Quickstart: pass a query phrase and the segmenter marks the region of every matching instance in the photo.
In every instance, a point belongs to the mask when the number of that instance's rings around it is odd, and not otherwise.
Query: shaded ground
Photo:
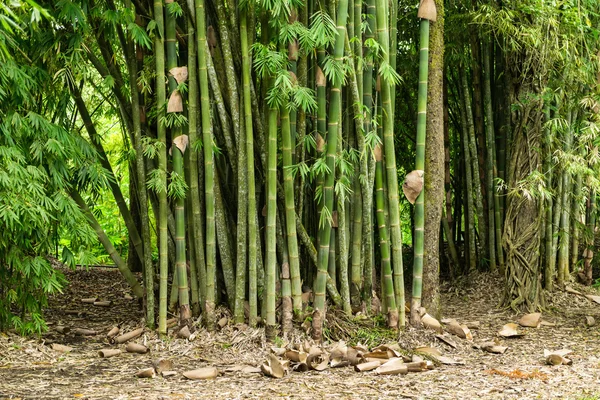
[[[544,320],[557,325],[523,330],[527,333],[523,338],[499,341],[510,349],[503,355],[493,355],[473,348],[471,343],[455,337],[458,347],[454,349],[438,341],[431,332],[409,330],[400,336],[399,345],[408,351],[419,345],[436,346],[449,356],[466,364],[457,366],[440,366],[431,371],[400,376],[379,376],[372,372],[356,374],[351,367],[315,372],[293,372],[281,379],[268,378],[256,373],[245,374],[231,367],[248,365],[257,366],[264,361],[270,347],[264,340],[264,332],[260,329],[241,328],[229,325],[214,334],[199,330],[192,342],[173,338],[162,342],[152,331],[135,340],[152,349],[144,355],[126,353],[106,360],[97,355],[98,350],[113,347],[106,339],[106,333],[117,323],[124,332],[141,326],[143,317],[135,300],[125,298],[129,291],[116,270],[67,271],[71,283],[62,296],[51,299],[47,315],[51,330],[40,339],[24,339],[11,334],[0,334],[0,398],[162,399],[299,398],[313,399],[330,398],[493,399],[586,399],[600,396],[600,328],[585,326],[585,316],[592,316],[600,323],[600,305],[579,296],[560,292],[554,296],[543,316]],[[477,278],[471,289],[446,288],[443,295],[444,315],[462,321],[480,321],[480,328],[473,331],[474,343],[497,339],[496,333],[506,322],[517,322],[518,316],[496,308],[500,295],[501,281],[485,274]],[[171,358],[178,372],[213,365],[222,373],[215,380],[190,382],[179,374],[168,378],[139,379],[133,375],[140,369],[151,367],[152,359]],[[544,366],[543,350],[571,348],[573,366]],[[489,373],[492,369],[507,372],[519,369],[527,373],[539,371],[540,378],[522,380]],[[59,334],[56,325],[97,330],[99,335],[87,337]],[[93,297],[114,302],[110,309],[82,303],[81,298]],[[73,352],[66,354],[56,352],[49,346],[55,342],[73,347]],[[115,346],[124,350],[125,345]]]

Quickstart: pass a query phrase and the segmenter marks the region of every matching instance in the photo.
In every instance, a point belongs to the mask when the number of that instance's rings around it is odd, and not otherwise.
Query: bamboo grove
[[[182,326],[200,316],[207,329],[215,329],[217,307],[227,307],[236,323],[264,326],[269,340],[309,321],[313,338],[324,340],[328,307],[348,314],[384,315],[390,329],[419,324],[423,312],[440,315],[439,280],[453,280],[483,271],[503,274],[506,288],[499,306],[542,310],[545,297],[575,278],[589,285],[594,281],[599,129],[600,71],[599,16],[594,1],[473,1],[295,0],[61,0],[54,2],[17,1],[0,8],[0,224],[1,326],[25,327],[25,315],[37,316],[37,330],[44,302],[31,301],[61,288],[61,274],[50,267],[46,255],[55,253],[67,265],[94,261],[86,250],[98,239],[144,306],[147,325],[165,335],[168,311],[178,314]],[[103,224],[97,203],[108,195],[126,229],[128,246],[118,248]],[[105,147],[109,134],[121,137],[120,147],[111,153]]]

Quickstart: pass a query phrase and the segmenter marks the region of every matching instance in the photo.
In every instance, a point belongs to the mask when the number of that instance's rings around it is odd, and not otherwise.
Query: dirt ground
[[[125,345],[110,345],[105,334],[117,324],[124,333],[142,326],[143,317],[135,300],[129,298],[127,287],[115,270],[66,271],[70,284],[63,295],[51,298],[46,314],[50,330],[40,338],[21,338],[13,334],[0,334],[0,398],[55,399],[244,399],[283,398],[306,399],[385,399],[592,399],[600,395],[600,328],[586,326],[585,316],[593,316],[600,324],[600,306],[582,296],[561,292],[550,298],[542,319],[555,326],[543,325],[538,328],[521,328],[525,335],[519,338],[499,340],[497,333],[504,323],[517,321],[520,316],[497,308],[502,284],[498,277],[480,275],[468,286],[444,288],[443,297],[443,316],[463,321],[479,321],[480,329],[473,329],[473,343],[454,336],[455,349],[437,340],[433,332],[410,330],[400,334],[398,344],[409,352],[419,345],[434,346],[464,365],[440,365],[431,371],[401,375],[378,375],[373,372],[359,373],[348,367],[306,372],[291,372],[280,380],[240,370],[245,366],[261,366],[272,346],[264,341],[264,330],[228,325],[215,333],[198,330],[190,341],[172,337],[162,342],[154,332],[147,331],[134,341],[150,347],[148,354],[125,353]],[[152,366],[152,361],[160,358],[171,359],[178,374],[170,377],[136,378],[136,371]],[[572,365],[550,366],[544,364],[544,349],[555,350],[565,348],[572,350]],[[218,367],[219,376],[213,380],[194,381],[184,378],[180,372],[208,366]],[[503,354],[490,354],[472,346],[493,339],[509,349]],[[98,350],[118,347],[124,353],[109,359],[99,357]],[[80,302],[87,297],[113,301],[108,308]],[[70,353],[61,353],[50,348],[53,342],[73,347]],[[98,334],[91,336],[78,336],[73,333],[76,328],[94,329]],[[503,374],[521,370],[521,376],[534,375],[531,379],[512,378]],[[72,332],[60,334],[56,326],[69,326]],[[579,290],[592,290],[574,286]]]

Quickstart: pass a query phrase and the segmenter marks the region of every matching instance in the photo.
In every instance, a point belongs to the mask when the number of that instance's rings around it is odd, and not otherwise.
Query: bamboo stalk
[[[190,8],[194,15],[190,15],[190,20],[188,20],[188,75],[189,73],[188,118],[190,151],[188,152],[189,158],[189,181],[190,209],[191,229],[187,231],[190,236],[190,248],[193,243],[193,254],[197,273],[198,301],[203,308],[204,306],[206,283],[206,265],[204,247],[204,235],[203,230],[201,205],[200,200],[198,154],[196,144],[199,140],[198,135],[199,128],[198,111],[199,96],[198,85],[198,66],[197,64],[198,56],[196,32],[192,23],[195,17],[195,8]],[[194,305],[194,292],[192,289],[192,305]]]
[[[323,188],[324,208],[328,213],[332,213],[334,200],[333,188],[335,176],[335,164],[337,145],[337,137],[339,127],[342,79],[338,76],[332,83],[330,94],[330,103],[327,142],[327,161],[328,173],[326,174]],[[319,245],[317,277],[314,287],[314,309],[324,315],[325,309],[325,294],[329,256],[329,245],[331,233],[331,220],[319,222]],[[344,43],[346,35],[346,27],[348,12],[348,0],[340,0],[338,4],[337,18],[336,22],[338,35],[335,42],[333,56],[336,62],[342,62],[344,51]],[[317,326],[323,320],[313,319],[313,328],[316,335],[315,340],[320,341],[318,333],[322,332],[322,326]]]
[[[382,151],[379,145],[375,149],[376,168],[375,175],[376,197],[376,211],[379,234],[382,269],[381,275],[383,284],[382,287],[383,297],[387,310],[388,322],[388,326],[393,329],[398,329],[398,311],[394,291],[394,284],[392,274],[390,247],[384,209],[386,201],[383,188],[383,174]]]
[[[492,104],[491,82],[490,49],[491,43],[484,39],[482,45],[483,70],[484,74],[483,91],[483,103],[485,115],[486,160],[486,189],[488,212],[488,226],[488,234],[486,235],[488,239],[488,249],[490,268],[491,272],[497,270],[496,257],[496,248],[502,249],[501,245],[497,246],[500,242],[496,240],[495,207],[495,203],[496,193],[494,179],[495,179],[494,172],[495,165],[494,160],[494,147],[495,137]]]
[[[186,262],[185,220],[184,211],[184,198],[179,196],[174,199],[175,207],[175,231],[176,261],[175,270],[177,275],[178,285],[178,299],[180,310],[180,320],[182,324],[187,324],[191,316],[191,310],[189,304],[189,293]],[[176,16],[172,14],[167,10],[165,23],[167,68],[171,73],[168,78],[168,82],[171,93],[171,98],[178,93],[178,83],[172,75],[172,69],[178,67],[176,43]],[[172,174],[184,178],[183,165],[183,152],[178,146],[172,145],[171,149],[173,168]],[[181,127],[176,124],[173,126],[171,134],[174,142],[181,134]]]
[[[289,258],[289,271],[291,275],[291,292],[294,314],[299,315],[302,310],[300,267],[297,236],[296,229],[296,220],[294,192],[294,181],[293,174],[291,169],[293,160],[292,143],[292,133],[290,117],[290,112],[286,105],[280,106],[280,117],[282,141],[283,172],[285,199],[285,220],[286,234]]]
[[[417,132],[416,149],[416,170],[424,171],[425,167],[425,152],[426,132],[427,110],[427,96],[429,45],[429,24],[430,20],[435,20],[435,6],[432,0],[424,0],[419,7],[420,27],[420,39],[419,44],[420,48],[419,71],[418,106]],[[424,239],[424,208],[425,192],[421,191],[416,200],[415,207],[414,252],[413,278],[411,308],[411,322],[414,326],[420,324],[420,312],[422,289],[423,259]],[[434,11],[432,15],[422,15],[427,6],[432,6]]]
[[[165,336],[167,332],[167,300],[169,267],[168,248],[169,234],[167,224],[167,150],[166,127],[160,122],[165,116],[165,105],[166,99],[165,76],[164,15],[163,0],[156,0],[154,4],[154,20],[156,24],[156,35],[154,35],[154,56],[156,71],[156,110],[158,123],[156,125],[158,140],[162,145],[158,152],[158,169],[161,175],[161,181],[164,186],[163,190],[158,190],[158,215],[154,214],[157,221],[158,239],[158,265],[160,277],[159,290],[158,323],[158,333]]]
[[[246,164],[248,188],[247,207],[248,229],[248,278],[249,322],[250,326],[256,326],[257,320],[257,228],[256,217],[257,219],[256,202],[255,173],[253,127],[251,97],[251,63],[248,44],[247,13],[247,9],[243,8],[240,13],[240,29],[242,61],[243,101],[245,121],[246,157]]]
[[[204,158],[205,189],[206,239],[206,293],[204,310],[206,323],[209,330],[214,329],[214,324],[216,268],[216,246],[215,223],[214,184],[214,165],[213,142],[211,127],[210,106],[207,66],[207,60],[208,46],[206,40],[206,28],[204,0],[195,0],[196,14],[196,23],[198,46],[198,65],[200,89],[200,95],[201,117]]]

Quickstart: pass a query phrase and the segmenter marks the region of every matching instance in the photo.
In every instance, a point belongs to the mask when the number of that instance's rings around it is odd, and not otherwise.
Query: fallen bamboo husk
[[[57,343],[53,343],[52,345],[52,349],[55,351],[63,353],[67,353],[72,351],[73,349],[74,348],[64,345],[62,345]]]
[[[144,345],[132,342],[129,342],[126,347],[126,351],[130,353],[144,354],[148,352],[149,351],[148,347],[144,346]]]
[[[333,346],[330,351],[330,359],[346,359],[347,357],[348,347],[343,340],[341,340]]]
[[[427,370],[427,364],[424,360],[419,362],[413,362],[407,363],[405,364],[407,368],[408,372],[421,372]]]
[[[143,333],[144,329],[145,328],[139,328],[137,329],[129,332],[117,337],[111,339],[111,342],[114,343],[118,344],[122,344],[130,340],[138,337]]]
[[[386,375],[407,374],[408,372],[408,368],[401,358],[394,358],[383,364],[376,369],[375,372],[380,375]]]
[[[97,301],[97,297],[92,297],[90,298],[82,298],[81,301],[83,303],[92,304]]]
[[[353,347],[349,347],[348,350],[347,355],[350,365],[354,366],[360,363],[361,357],[361,353],[357,349]]]
[[[107,336],[109,339],[114,337],[120,332],[120,328],[116,326],[115,325],[107,334]]]
[[[504,325],[502,329],[498,332],[499,335],[506,338],[511,338],[520,337],[524,336],[524,333],[522,333],[518,332],[518,325],[514,323],[509,323]]]
[[[346,359],[336,358],[330,360],[330,366],[333,368],[338,368],[345,367],[350,365],[350,361]]]
[[[119,349],[103,349],[98,351],[98,355],[103,358],[109,358],[121,354],[121,350]]]
[[[455,335],[463,339],[469,340],[469,341],[473,340],[473,337],[469,329],[466,325],[462,325],[455,321],[454,321],[447,325],[446,326],[446,330],[450,333]]]
[[[549,354],[546,358],[546,363],[549,365],[555,365],[553,366],[560,365],[570,365],[572,364],[572,360],[566,358],[558,354]]]
[[[421,318],[421,322],[423,326],[429,329],[431,329],[441,334],[443,333],[443,329],[439,321],[427,313],[425,313]]]
[[[485,351],[490,353],[499,354],[504,354],[508,347],[504,346],[496,345],[496,343],[492,342],[485,342],[480,345],[480,348]]]
[[[533,313],[527,314],[520,318],[518,322],[520,326],[527,327],[532,327],[537,328],[540,326],[542,313],[537,312],[539,313]]]
[[[305,363],[296,363],[292,366],[292,370],[298,372],[307,372],[309,369],[308,365]]]
[[[598,304],[600,304],[600,296],[594,295],[585,295],[585,297],[594,302]]]
[[[93,336],[97,334],[97,332],[96,331],[82,328],[77,328],[73,331],[75,335],[80,336]]]
[[[218,372],[217,368],[213,367],[205,367],[207,368],[202,368],[194,370],[188,371],[182,373],[183,376],[189,379],[194,380],[212,379],[218,377]]]
[[[56,331],[62,334],[68,334],[70,332],[70,328],[65,326],[63,326],[59,325],[55,327]]]
[[[261,369],[264,374],[276,378],[282,378],[285,374],[285,368],[282,362],[273,354],[269,354],[266,362],[261,365]]]
[[[388,358],[394,358],[401,357],[401,350],[400,346],[396,343],[393,343],[389,344],[384,344],[379,346],[372,350],[377,351],[383,351],[387,352]]]
[[[246,374],[261,373],[262,372],[260,368],[252,366],[246,366],[241,369],[241,373]]]
[[[375,350],[377,351],[373,351],[363,354],[363,358],[366,359],[377,359],[386,360],[390,358],[390,357],[387,351],[381,350]]]
[[[456,348],[457,346],[455,342],[448,336],[446,334],[442,335],[437,334],[439,335],[434,336],[439,340],[453,348]]]
[[[110,301],[95,301],[93,304],[96,306],[106,307],[110,307],[112,304],[112,302]]]
[[[154,368],[145,368],[147,369],[139,370],[136,374],[136,376],[140,378],[152,378],[155,376],[155,372]]]
[[[278,347],[271,347],[271,352],[277,356],[281,357],[285,355],[287,351],[287,349]]]
[[[172,370],[173,366],[173,364],[172,360],[166,359],[160,359],[153,361],[153,366],[155,369],[157,373],[161,373],[164,371]]]
[[[356,372],[364,372],[373,370],[379,367],[382,363],[380,360],[374,360],[376,361],[372,361],[355,365],[354,368]]]
[[[453,358],[441,355],[433,355],[431,356],[442,364],[449,365],[464,365],[464,362],[455,360]]]
[[[189,339],[191,335],[191,333],[188,326],[186,325],[185,325],[178,331],[177,336],[180,338],[185,339]]]
[[[287,350],[285,353],[285,357],[294,362],[299,363],[306,363],[307,358],[308,354],[302,351],[292,350]]]
[[[442,354],[440,350],[434,347],[425,346],[421,346],[414,349],[414,352],[419,353],[426,354],[434,356],[441,356]]]
[[[177,371],[162,371],[161,374],[164,378],[172,376],[177,375]]]
[[[572,360],[565,357],[573,352],[569,349],[551,350],[544,349],[544,355],[547,364],[552,365],[572,365]]]
[[[320,350],[311,350],[307,358],[307,364],[310,368],[318,371],[322,371],[327,369],[329,361],[329,354],[324,353]]]

